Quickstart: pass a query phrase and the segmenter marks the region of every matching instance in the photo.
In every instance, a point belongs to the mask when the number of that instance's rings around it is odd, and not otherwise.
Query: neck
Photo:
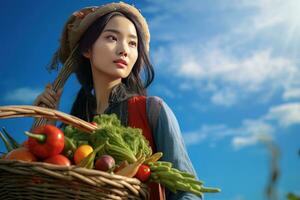
[[[108,107],[109,103],[109,96],[113,87],[121,83],[121,79],[110,79],[106,76],[100,75],[100,73],[97,74],[97,73],[96,69],[93,73],[93,77],[95,93],[96,96],[97,106],[96,112],[99,114],[104,113],[105,109]]]

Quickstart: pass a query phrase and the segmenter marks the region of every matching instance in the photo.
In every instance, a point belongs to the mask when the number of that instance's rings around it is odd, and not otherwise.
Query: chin
[[[114,79],[123,79],[127,77],[128,76],[124,76],[123,74],[115,74],[111,75],[113,74],[109,75]]]
[[[124,78],[128,77],[129,74],[120,72],[116,72],[118,73],[114,73],[113,77],[114,76],[117,78]]]

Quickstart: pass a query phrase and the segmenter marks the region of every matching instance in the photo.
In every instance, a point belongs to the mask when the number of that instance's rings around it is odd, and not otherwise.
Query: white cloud
[[[256,119],[244,119],[239,127],[229,127],[223,124],[207,125],[202,125],[199,130],[184,134],[184,137],[188,145],[198,144],[203,141],[209,141],[212,143],[214,143],[221,139],[227,138],[231,138],[231,144],[233,148],[237,150],[249,146],[254,145],[260,142],[271,141],[273,137],[278,131],[291,126],[300,124],[300,103],[287,103],[271,107],[267,113]]]
[[[252,146],[257,144],[260,143],[264,143],[268,142],[268,143],[273,141],[273,137],[271,135],[267,134],[258,134],[260,135],[256,135],[242,136],[237,136],[232,139],[232,145],[235,150],[239,150],[240,149],[248,146]]]
[[[197,144],[204,140],[205,138],[206,140],[207,134],[208,133],[195,132],[191,132],[189,133],[184,133],[183,136],[184,140],[186,145],[190,145]]]
[[[283,40],[290,39],[289,36],[291,36],[295,39],[300,31],[300,22],[299,18],[300,2],[296,0],[234,0],[230,3],[221,1],[217,1],[201,2],[194,0],[185,1],[181,0],[174,2],[170,0],[164,1],[152,1],[148,6],[144,8],[145,12],[154,16],[149,21],[151,32],[158,32],[161,34],[154,34],[153,37],[158,38],[162,35],[169,35],[168,38],[190,38],[191,34],[197,37],[197,30],[202,31],[208,21],[210,27],[218,27],[219,32],[209,32],[214,37],[218,34],[223,38],[231,38],[229,42],[242,43],[252,38],[263,36],[275,35],[276,39]],[[283,37],[283,34],[289,37]],[[196,39],[192,38],[193,42]]]
[[[18,88],[13,90],[8,93],[7,92],[4,96],[4,100],[5,100],[8,102],[19,103],[32,104],[34,100],[42,91],[38,89],[35,89],[24,87],[20,88]]]
[[[270,50],[265,50],[253,53],[252,55],[245,58],[235,58],[234,55],[223,52],[219,49],[216,49],[209,52],[204,52],[203,56],[199,55],[193,55],[199,58],[198,65],[199,71],[203,71],[203,75],[199,79],[204,79],[214,82],[221,82],[223,86],[229,86],[234,89],[234,88],[246,90],[247,92],[254,91],[259,91],[267,87],[282,87],[283,84],[291,78],[291,82],[295,78],[292,74],[299,73],[298,69],[287,59],[278,57],[272,57]],[[184,62],[180,67],[185,68]]]
[[[208,140],[211,146],[215,146],[216,142],[222,139],[226,138],[230,138],[232,147],[236,150],[249,146],[251,146],[263,141],[268,141],[272,140],[273,128],[269,125],[261,121],[258,121],[250,123],[244,122],[243,126],[236,128],[231,128],[224,126],[217,125],[213,125],[209,126],[205,125],[197,132],[187,133],[183,135],[187,145],[194,145]],[[206,127],[206,131],[203,131],[204,127]]]
[[[182,63],[179,69],[180,70],[176,72],[178,75],[188,77],[195,78],[202,77],[204,73],[203,68],[199,66],[199,65],[196,61],[192,60],[192,58],[189,59],[189,58],[185,56],[185,61],[181,61]]]
[[[203,99],[210,99],[214,105],[230,107],[247,100],[254,103],[263,102],[265,107],[269,105],[269,101],[277,95],[281,95],[283,100],[294,100],[300,98],[300,84],[299,45],[300,22],[299,18],[300,0],[255,0],[251,1],[245,0],[237,0],[232,3],[218,1],[202,2],[199,7],[195,6],[200,4],[196,0],[192,0],[187,3],[178,3],[183,6],[176,5],[171,1],[165,0],[150,5],[158,8],[152,8],[149,13],[157,16],[152,22],[152,37],[159,42],[164,41],[164,43],[159,43],[152,52],[155,66],[159,67],[157,71],[163,75],[176,77],[182,82],[190,84],[178,84],[179,88],[184,91],[188,90],[201,91]],[[197,130],[187,133],[185,137],[188,144],[194,144],[207,140],[213,142],[223,138],[230,138],[235,148],[253,145],[258,142],[274,135],[277,130],[299,123],[299,107],[294,104],[282,104],[274,107],[257,119],[249,119],[243,120],[240,126],[236,127],[223,126],[221,130],[215,128],[219,125],[204,125]],[[160,17],[159,13],[168,13]]]
[[[237,98],[236,94],[232,91],[226,90],[223,90],[215,92],[211,98],[211,102],[217,105],[228,106],[230,106],[236,103],[237,99]]]
[[[226,126],[222,124],[217,124],[219,125],[204,125],[198,130],[191,132],[189,132],[183,133],[183,137],[186,144],[187,145],[191,145],[198,144],[207,139],[210,139],[212,143],[211,142],[211,146],[215,140],[219,140],[226,136],[231,135],[233,135],[234,130],[231,130],[226,127]]]
[[[249,119],[243,120],[241,130],[243,130],[239,132],[242,132],[246,135],[257,135],[259,138],[259,135],[269,135],[274,134],[274,130],[275,131],[272,125],[271,125],[263,119],[265,118],[263,116],[262,118],[254,119]]]
[[[204,141],[208,141],[211,146],[215,146],[216,142],[222,139],[226,138],[230,138],[232,147],[236,150],[249,146],[251,146],[263,141],[270,141],[274,132],[274,128],[269,124],[261,119],[256,120],[244,120],[241,126],[236,128],[231,128],[224,125],[204,125],[197,131],[187,133],[183,133],[183,135],[186,145],[195,145],[200,143]]]
[[[241,127],[237,129],[239,130],[237,135],[232,138],[231,143],[233,147],[233,148],[237,150],[245,147],[254,145],[262,141],[271,140],[274,129],[271,125],[264,121],[260,119],[256,119],[258,120],[244,120]]]
[[[272,26],[284,25],[291,29],[296,25],[300,23],[298,14],[300,9],[300,5],[299,1],[295,0],[256,0],[250,1],[245,0],[237,2],[236,6],[244,9],[247,8],[251,9],[255,9],[255,16],[254,13],[251,21],[253,22],[251,28],[254,29],[259,29],[268,28]]]
[[[212,90],[210,100],[218,105],[230,106],[244,99],[255,96],[258,101],[266,102],[279,91],[288,91],[293,87],[300,87],[298,79],[300,72],[298,61],[288,56],[293,53],[283,54],[277,49],[282,49],[282,43],[292,30],[298,29],[300,34],[300,21],[298,17],[300,2],[295,0],[277,0],[273,1],[267,0],[259,0],[249,1],[243,0],[231,4],[219,2],[215,2],[213,7],[208,3],[202,3],[200,7],[198,1],[188,1],[179,6],[171,1],[159,1],[151,5],[151,13],[158,17],[153,18],[154,37],[165,37],[168,42],[162,46],[157,47],[153,53],[153,57],[159,73],[166,73],[182,78],[193,81],[191,88]],[[207,34],[203,28],[208,22],[215,29],[219,31]],[[221,21],[220,11],[232,14],[223,16]],[[292,98],[290,93],[286,93],[283,98]],[[219,100],[226,97],[232,101],[226,102]],[[164,13],[164,10],[167,14],[161,16],[157,13]],[[209,86],[214,85],[213,91]],[[199,15],[205,16],[199,19]],[[299,52],[298,47],[294,50]],[[209,15],[206,10],[211,11]]]
[[[248,136],[243,136],[245,137],[238,136],[233,138],[232,140],[232,144],[235,149],[240,149],[240,148],[256,144],[258,142],[258,138],[256,136],[252,135]]]
[[[176,75],[179,78],[191,81],[191,87],[202,90],[204,89],[208,90],[213,89],[211,95],[212,103],[219,105],[229,106],[233,105],[240,100],[244,98],[248,98],[254,95],[259,97],[265,101],[272,97],[274,92],[281,90],[289,90],[290,85],[295,85],[300,74],[300,71],[292,61],[286,58],[273,56],[270,49],[258,51],[247,57],[241,58],[235,57],[232,53],[223,51],[214,46],[212,49],[201,49],[194,46],[189,46],[173,45],[170,47],[160,47],[157,53],[156,62],[157,66],[170,66],[167,68],[160,68],[164,73]],[[170,59],[166,59],[169,55],[177,55]],[[213,88],[209,87],[213,84]]]
[[[300,88],[289,88],[285,91],[284,91],[283,95],[283,99],[286,100],[296,99],[300,99]]]
[[[186,144],[187,145],[195,145],[208,140],[211,147],[214,147],[216,142],[227,137],[232,137],[236,135],[241,134],[240,131],[241,130],[228,128],[227,126],[222,124],[211,125],[203,124],[200,129],[192,132],[183,133],[183,137]]]
[[[283,127],[286,127],[297,124],[300,124],[300,103],[289,103],[285,104],[277,106],[270,108],[269,112],[268,113],[265,117],[266,120],[274,120],[278,121],[279,125]]]

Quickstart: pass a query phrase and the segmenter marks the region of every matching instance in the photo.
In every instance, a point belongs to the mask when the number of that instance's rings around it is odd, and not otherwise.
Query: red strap
[[[153,152],[156,152],[156,146],[155,146],[151,130],[148,123],[148,119],[146,113],[146,97],[144,96],[136,96],[129,99],[128,104],[128,118],[129,126],[136,128],[139,128],[143,130],[143,134],[145,137],[149,142]]]
[[[147,114],[146,109],[146,97],[144,96],[137,96],[130,98],[128,101],[128,125],[135,128],[139,128],[143,130],[143,134],[147,140],[148,140],[151,147],[153,153],[156,152],[156,147],[153,138],[151,130],[149,126]],[[164,188],[159,184],[155,183],[151,183],[149,186],[151,191],[150,192],[150,200],[163,200],[165,199],[165,195]]]

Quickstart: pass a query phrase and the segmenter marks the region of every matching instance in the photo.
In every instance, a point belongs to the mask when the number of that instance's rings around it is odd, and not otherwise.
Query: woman
[[[64,64],[71,63],[76,68],[75,72],[78,80],[81,84],[81,88],[71,109],[71,114],[87,121],[91,121],[94,115],[104,113],[108,114],[113,113],[117,114],[123,125],[130,125],[129,121],[132,120],[129,103],[134,106],[140,106],[138,101],[135,101],[136,97],[146,96],[146,88],[152,83],[154,76],[153,68],[149,60],[149,46],[150,36],[147,24],[145,20],[138,10],[132,6],[121,2],[108,4],[97,8],[85,8],[80,11],[76,12],[71,16],[66,25],[61,40],[61,45],[51,66],[52,70],[56,67],[57,59]],[[187,171],[196,175],[183,142],[178,123],[173,113],[163,100],[157,97],[146,97],[145,111],[152,134],[149,140],[153,140],[152,148],[156,151],[161,151],[164,155],[162,159],[173,163],[174,167],[183,171]],[[45,104],[51,108],[57,108],[61,93],[61,89],[57,93],[52,90],[51,85],[47,85],[46,90],[35,100],[35,105]],[[164,189],[156,188],[156,192],[151,194],[151,199],[198,199],[200,198],[190,193],[182,192],[172,193],[166,189],[164,198]],[[145,79],[144,84],[141,78],[141,72],[145,72]]]

